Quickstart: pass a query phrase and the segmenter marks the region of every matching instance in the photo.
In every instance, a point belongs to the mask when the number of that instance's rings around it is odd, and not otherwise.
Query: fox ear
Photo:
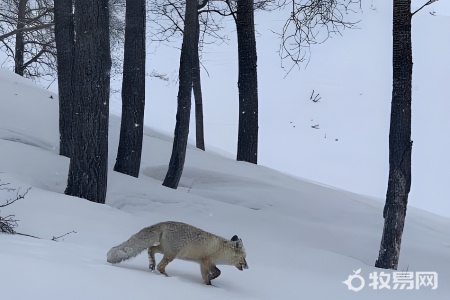
[[[243,246],[242,240],[240,238],[239,239],[237,235],[234,235],[231,239],[231,241],[235,243],[235,247],[240,248],[244,247]]]

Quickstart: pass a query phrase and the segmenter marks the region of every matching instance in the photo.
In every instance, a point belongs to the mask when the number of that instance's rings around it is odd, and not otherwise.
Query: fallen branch
[[[63,237],[73,233],[78,233],[74,231],[70,231],[72,232],[68,232],[62,235],[57,237],[53,236],[52,241],[59,241],[57,240]]]

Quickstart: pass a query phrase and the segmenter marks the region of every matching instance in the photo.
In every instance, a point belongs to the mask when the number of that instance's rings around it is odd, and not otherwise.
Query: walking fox
[[[155,270],[155,253],[163,254],[163,258],[156,268],[160,273],[168,276],[165,270],[166,266],[175,258],[190,261],[194,261],[200,264],[202,277],[205,284],[210,285],[212,280],[220,276],[221,272],[216,265],[232,265],[242,271],[249,268],[246,261],[246,253],[242,241],[235,235],[229,240],[184,223],[167,221],[155,224],[151,226],[144,228],[121,244],[110,249],[107,255],[107,262],[114,264],[136,256],[148,248],[149,268]]]

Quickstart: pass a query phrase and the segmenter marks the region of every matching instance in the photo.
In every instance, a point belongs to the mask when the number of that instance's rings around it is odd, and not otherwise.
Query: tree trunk
[[[238,42],[238,50],[239,72],[238,77],[239,99],[239,122],[238,137],[237,160],[257,164],[258,130],[258,99],[257,76],[257,60],[254,18],[253,0],[237,0],[237,11],[236,22]]]
[[[194,64],[192,77],[193,83],[193,90],[195,101],[195,109],[196,131],[196,147],[202,150],[205,150],[204,136],[203,115],[203,106],[201,85],[200,68],[199,51],[199,47],[200,27],[198,14],[197,13],[196,28],[196,40],[194,46]]]
[[[73,105],[72,82],[72,76],[74,44],[74,29],[72,9],[72,0],[59,0],[54,2],[55,34],[55,39],[57,50],[58,89],[59,97],[59,110],[60,154],[70,158],[72,155],[73,144],[74,144],[72,133],[73,127]]]
[[[109,19],[108,0],[75,0],[75,16],[74,20],[76,36],[74,51],[73,79],[74,111],[74,148],[69,168],[68,183],[65,193],[69,195],[80,197],[94,202],[105,203],[107,180],[108,134],[110,77],[111,63],[109,37]]]
[[[405,220],[408,198],[411,182],[411,152],[412,148],[411,133],[411,106],[412,64],[411,25],[411,14],[410,10],[411,0],[394,0],[393,11],[393,85],[389,142],[389,176],[387,193],[383,216],[385,221],[379,254],[375,266],[380,268],[397,269],[400,252],[401,241]]]
[[[17,31],[15,38],[15,73],[21,76],[25,75],[24,74],[24,51],[25,49],[24,34],[21,30],[25,27],[26,17],[26,9],[28,0],[20,0],[18,4],[18,10]]]
[[[180,58],[179,80],[178,103],[176,119],[176,124],[172,152],[167,173],[163,183],[164,186],[176,189],[178,186],[184,166],[188,138],[191,102],[192,82],[192,72],[194,64],[196,34],[197,0],[186,0],[186,7],[184,29],[183,40]]]
[[[131,176],[138,177],[140,168],[142,148],[145,96],[145,59],[146,61],[145,28],[146,13],[145,6],[145,0],[126,0],[126,15],[123,74],[122,91],[122,112],[120,138],[116,162],[114,170]]]

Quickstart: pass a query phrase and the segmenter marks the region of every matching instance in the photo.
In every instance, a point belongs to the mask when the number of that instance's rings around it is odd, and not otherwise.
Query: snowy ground
[[[13,214],[20,220],[18,231],[43,238],[37,239],[22,236],[0,235],[0,276],[2,299],[146,299],[150,298],[173,299],[372,299],[424,299],[448,299],[450,272],[447,265],[450,258],[450,220],[411,207],[408,211],[399,271],[433,271],[439,274],[437,290],[424,286],[411,290],[374,290],[368,273],[383,271],[373,267],[377,255],[382,229],[382,201],[292,177],[265,167],[235,161],[210,151],[205,153],[189,146],[185,170],[178,191],[165,188],[160,185],[170,156],[171,138],[148,128],[145,131],[143,160],[140,179],[136,179],[110,171],[106,206],[64,195],[69,160],[58,155],[57,103],[55,95],[6,70],[0,70],[0,89],[2,96],[0,103],[0,179],[11,187],[32,188],[26,198],[0,210],[2,215]],[[143,227],[164,220],[184,221],[225,237],[237,234],[243,239],[250,269],[240,272],[233,267],[223,266],[221,275],[211,287],[202,285],[198,264],[176,260],[167,267],[168,278],[149,271],[145,252],[134,259],[112,266],[106,262],[106,252]],[[114,161],[119,133],[119,119],[111,115],[110,138],[110,170]],[[349,291],[342,281],[359,269],[365,281],[365,288],[359,292]],[[16,194],[1,190],[1,200]],[[56,242],[50,239],[74,231]],[[387,283],[393,288],[393,280]]]

